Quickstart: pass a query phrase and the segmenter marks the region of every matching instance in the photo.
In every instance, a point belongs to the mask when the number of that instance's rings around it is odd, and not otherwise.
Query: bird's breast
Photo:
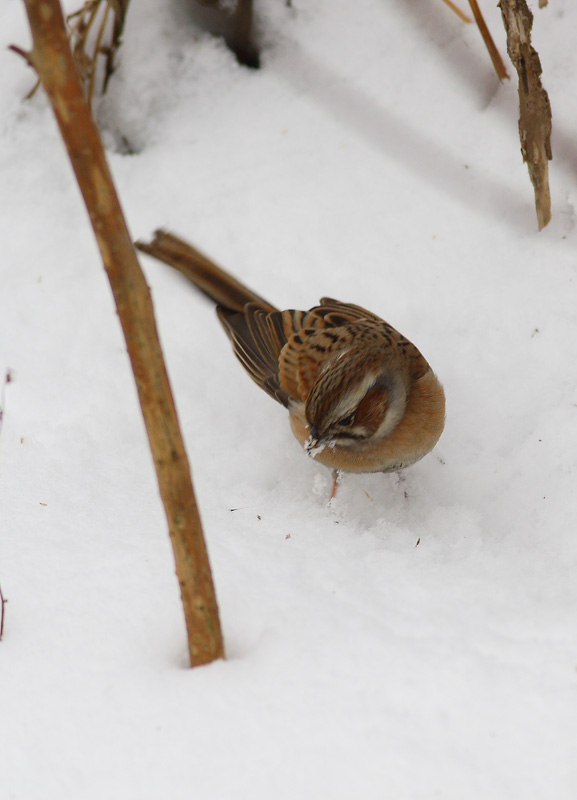
[[[443,388],[431,369],[411,386],[404,414],[393,430],[385,436],[370,437],[362,441],[355,441],[347,446],[336,444],[326,446],[315,455],[315,460],[330,468],[351,472],[387,472],[398,471],[417,462],[433,449],[443,431],[445,418],[445,398]],[[309,437],[309,427],[305,415],[304,403],[295,405],[290,411],[290,421],[292,432],[303,448]]]

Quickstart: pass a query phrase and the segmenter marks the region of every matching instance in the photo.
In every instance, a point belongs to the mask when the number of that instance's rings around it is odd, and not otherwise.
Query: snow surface
[[[188,238],[273,302],[308,309],[324,293],[371,307],[416,342],[445,384],[447,428],[435,452],[401,476],[347,476],[329,508],[330,474],[300,452],[281,409],[244,376],[208,303],[174,272],[143,257],[191,461],[214,572],[228,659],[189,671],[183,621],[170,546],[121,331],[90,228],[49,107],[41,93],[23,103],[34,76],[4,45],[0,50],[1,268],[0,375],[10,368],[0,443],[0,584],[9,601],[0,653],[0,800],[198,798],[311,799],[573,800],[577,795],[577,273],[575,210],[577,199],[577,7],[573,0],[557,0],[536,14],[534,34],[554,112],[553,222],[537,234],[531,186],[518,150],[516,81],[499,85],[475,27],[465,25],[438,0],[292,0],[262,0],[256,5],[265,46],[262,71],[242,69],[220,42],[192,28],[181,2],[139,0],[130,6],[118,73],[96,110],[132,235],[145,238],[162,225]],[[0,9],[2,42],[30,46],[21,0],[3,0]],[[496,4],[485,2],[482,8],[503,54],[504,36]]]

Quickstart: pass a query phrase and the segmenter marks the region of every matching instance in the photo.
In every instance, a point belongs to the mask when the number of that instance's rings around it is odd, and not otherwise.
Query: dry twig
[[[495,44],[478,5],[477,0],[469,0],[470,5],[478,27],[486,47],[490,56],[497,75],[500,81],[509,77],[502,58]]]
[[[548,161],[552,158],[551,141],[552,118],[549,99],[541,81],[541,66],[539,56],[531,44],[531,35],[533,16],[527,5],[526,0],[501,0],[500,5],[507,36],[508,51],[519,77],[519,92],[520,110],[519,129],[523,159],[527,163],[530,176],[535,192],[535,201],[539,230],[546,226],[551,218],[551,203],[548,174]]]
[[[58,0],[24,0],[33,36],[33,51],[25,55],[35,68],[49,97],[87,207],[115,300],[134,374],[170,532],[186,620],[191,665],[199,665],[223,656],[223,645],[213,582],[186,454],[158,337],[150,293],[137,259],[115,190],[98,133],[82,91],[68,42],[62,12]]]
[[[110,78],[115,68],[115,57],[119,47],[129,0],[85,0],[84,5],[66,18],[69,29],[69,37],[74,58],[90,104],[93,97],[99,56],[104,56],[104,73],[102,91],[105,92]],[[108,29],[109,35],[104,37]],[[108,43],[104,44],[105,38]]]
[[[2,388],[0,392],[0,435],[2,430],[5,408],[6,394],[6,387],[11,383],[12,379],[12,372],[8,369],[5,374],[4,380],[2,384]]]
[[[466,23],[472,23],[472,19],[466,15],[463,11],[450,0],[442,0],[462,21]]]
[[[90,105],[92,104],[98,66],[98,57],[103,55],[105,59],[102,93],[106,91],[109,80],[115,69],[115,57],[119,47],[129,0],[85,0],[84,5],[79,9],[66,17],[69,39],[76,66]],[[41,85],[39,78],[24,99],[30,99]],[[107,27],[110,32],[108,45],[103,44]],[[26,58],[28,56],[17,48],[13,48]],[[112,23],[109,23],[111,9],[113,14]],[[93,29],[97,29],[95,36],[90,35]],[[103,7],[99,23],[96,22]]]
[[[5,612],[5,606],[8,601],[4,597],[0,586],[0,642],[2,639],[4,630]]]

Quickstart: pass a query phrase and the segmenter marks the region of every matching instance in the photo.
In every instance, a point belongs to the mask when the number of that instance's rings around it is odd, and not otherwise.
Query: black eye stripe
[[[340,420],[336,423],[340,426],[347,427],[354,423],[354,413],[351,413],[345,417]]]

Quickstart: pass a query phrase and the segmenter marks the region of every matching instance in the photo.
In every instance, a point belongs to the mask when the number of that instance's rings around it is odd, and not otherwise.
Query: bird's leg
[[[332,471],[333,483],[329,502],[333,500],[336,495],[339,483],[342,477],[342,470],[334,469]]]

